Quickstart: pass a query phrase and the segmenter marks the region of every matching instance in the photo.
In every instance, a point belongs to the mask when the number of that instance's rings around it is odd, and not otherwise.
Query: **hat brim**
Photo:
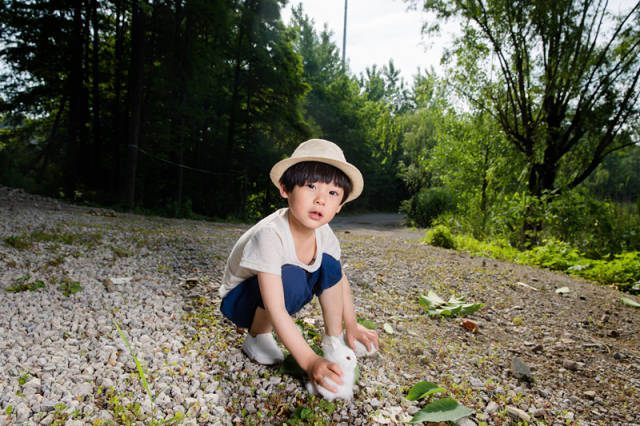
[[[270,172],[270,177],[274,185],[278,188],[280,188],[280,180],[285,171],[290,167],[300,162],[313,161],[328,164],[337,168],[343,172],[350,180],[352,184],[352,189],[348,197],[343,203],[346,203],[355,199],[360,196],[363,190],[364,184],[363,178],[361,173],[356,167],[349,163],[338,160],[329,159],[325,157],[311,156],[307,156],[305,157],[299,157],[283,159],[274,165]]]

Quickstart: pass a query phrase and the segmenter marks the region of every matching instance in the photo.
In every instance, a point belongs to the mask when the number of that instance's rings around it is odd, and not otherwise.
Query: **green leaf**
[[[638,308],[640,308],[640,303],[637,302],[631,299],[625,297],[621,297],[620,299],[623,304],[633,307]]]
[[[437,307],[445,304],[447,303],[434,292],[431,289],[426,296],[422,295],[421,295],[419,299],[421,304],[422,304],[428,307]]]
[[[369,320],[365,319],[360,319],[359,318],[358,323],[369,329],[376,329],[376,327],[377,327],[375,323]]]
[[[300,367],[294,358],[291,354],[287,354],[284,359],[279,369],[278,373],[282,375],[289,375],[297,379],[302,380],[307,376],[306,372]]]
[[[389,323],[385,322],[383,325],[383,329],[386,333],[390,334],[394,334],[394,331],[392,327]]]
[[[455,421],[461,418],[473,414],[473,410],[461,405],[453,399],[449,398],[444,398],[429,404],[424,407],[411,419],[410,423],[429,422]]]
[[[409,391],[406,399],[410,401],[414,401],[425,397],[434,393],[446,392],[446,389],[435,384],[436,383],[425,381],[421,381],[412,387]]]
[[[571,290],[567,287],[562,287],[557,289],[554,291],[558,294],[566,294],[570,293]]]

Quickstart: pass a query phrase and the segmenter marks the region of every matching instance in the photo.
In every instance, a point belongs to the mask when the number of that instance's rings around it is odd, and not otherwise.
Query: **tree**
[[[640,1],[627,13],[617,17],[608,11],[606,0],[425,0],[423,6],[425,11],[434,12],[437,19],[462,18],[462,33],[448,57],[458,59],[452,74],[458,89],[474,106],[487,111],[495,117],[509,141],[525,157],[528,191],[533,195],[575,187],[584,181],[608,155],[635,143],[628,137],[640,114],[638,107],[640,68]],[[429,27],[431,31],[439,30],[436,24]]]

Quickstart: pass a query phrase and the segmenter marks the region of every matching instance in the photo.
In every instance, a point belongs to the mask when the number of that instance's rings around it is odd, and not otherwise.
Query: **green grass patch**
[[[18,250],[25,250],[33,247],[33,243],[52,243],[69,245],[80,244],[87,247],[93,247],[102,241],[102,234],[96,232],[88,233],[49,232],[42,230],[35,230],[28,234],[16,235],[4,238],[4,243],[8,246],[12,247]]]
[[[35,291],[45,287],[44,281],[38,280],[31,281],[31,274],[26,274],[26,275],[16,280],[14,285],[6,288],[6,292],[16,293],[28,291]]]
[[[540,267],[563,272],[603,284],[615,285],[622,291],[633,293],[640,293],[640,252],[634,251],[624,253],[599,259],[589,259],[567,243],[553,239],[545,240],[542,245],[534,247],[529,250],[521,251],[511,246],[506,241],[486,242],[480,241],[468,235],[454,235],[457,249],[477,255],[515,262],[521,264]]]

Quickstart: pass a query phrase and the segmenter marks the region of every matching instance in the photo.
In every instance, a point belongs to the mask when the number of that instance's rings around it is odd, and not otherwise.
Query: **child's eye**
[[[315,184],[311,183],[308,183],[306,186],[311,189],[315,189]]]
[[[330,191],[330,195],[335,196],[339,196],[339,192],[337,191]]]

